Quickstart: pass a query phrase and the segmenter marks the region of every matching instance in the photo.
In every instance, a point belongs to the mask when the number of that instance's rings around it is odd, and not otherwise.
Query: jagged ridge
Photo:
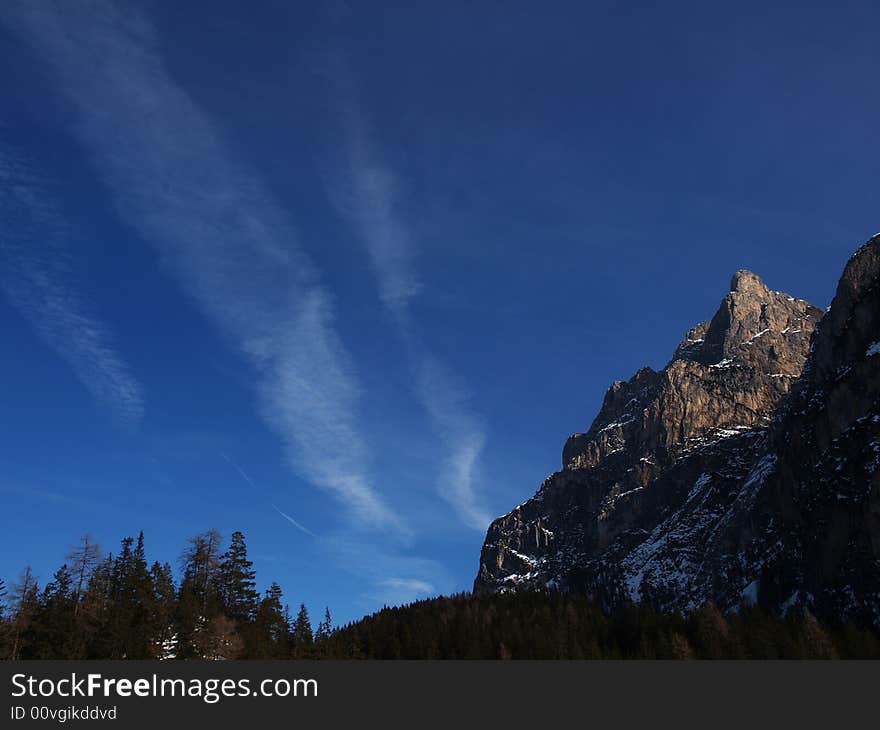
[[[811,337],[823,313],[805,301],[768,289],[755,273],[738,271],[715,316],[690,331],[661,373],[645,367],[629,381],[613,383],[589,432],[570,437],[563,450],[563,469],[549,477],[533,498],[489,526],[474,590],[499,591],[551,587],[591,593],[611,605],[624,600],[642,600],[664,610],[695,608],[710,599],[729,609],[744,601],[759,601],[783,609],[799,603],[873,622],[878,621],[878,528],[876,446],[870,425],[876,423],[876,376],[880,359],[867,354],[880,335],[876,297],[880,239],[874,238],[850,260],[830,311],[815,338]],[[828,482],[819,477],[846,432],[853,452],[847,458],[857,498],[850,496],[828,506]],[[846,524],[821,540],[823,520]],[[846,564],[848,580],[841,584],[840,566]],[[847,432],[858,425],[860,436]]]

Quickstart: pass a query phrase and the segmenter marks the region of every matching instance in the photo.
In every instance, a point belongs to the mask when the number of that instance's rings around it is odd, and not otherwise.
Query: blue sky
[[[262,3],[66,2],[11,0],[0,7],[0,51],[5,97],[0,118],[0,313],[5,355],[0,366],[1,575],[9,581],[29,562],[44,582],[84,531],[112,550],[123,536],[144,530],[150,557],[175,562],[188,536],[212,528],[244,531],[262,583],[278,579],[288,601],[347,620],[387,604],[470,588],[487,522],[527,498],[558,464],[566,435],[588,427],[611,380],[627,378],[644,364],[662,367],[686,329],[713,313],[735,269],[751,268],[777,288],[827,307],[847,256],[877,229],[878,9],[874,3],[799,4],[629,3]]]

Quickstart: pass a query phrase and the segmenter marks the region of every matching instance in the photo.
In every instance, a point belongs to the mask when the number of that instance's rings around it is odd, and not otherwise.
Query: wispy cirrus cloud
[[[247,358],[256,372],[255,387],[262,417],[283,442],[290,465],[312,483],[333,494],[356,524],[406,534],[406,526],[369,481],[369,452],[358,426],[359,386],[353,364],[335,329],[332,300],[320,283],[314,267],[299,246],[289,218],[257,175],[234,161],[212,121],[168,72],[151,22],[132,5],[96,0],[86,8],[62,1],[33,3],[22,0],[5,3],[0,11],[4,22],[20,34],[49,66],[75,113],[74,129],[113,198],[121,218],[153,246],[203,312]]]
[[[316,543],[320,549],[345,568],[354,578],[356,584],[364,586],[358,598],[365,609],[374,610],[377,604],[395,605],[450,591],[455,583],[444,565],[436,560],[422,558],[408,553],[390,552],[347,535],[334,535],[321,538]]]
[[[404,326],[409,322],[411,300],[419,294],[422,287],[415,265],[415,247],[410,230],[397,210],[400,191],[397,176],[377,158],[366,118],[356,99],[353,82],[342,57],[333,57],[328,75],[336,87],[336,100],[342,121],[346,156],[344,174],[330,181],[329,190],[332,203],[355,225],[368,253],[382,303]]]
[[[53,194],[44,180],[24,161],[12,153],[0,150],[0,286],[9,301],[27,320],[45,343],[61,357],[97,402],[124,425],[131,426],[140,421],[144,408],[143,388],[113,344],[109,328],[94,312],[83,292],[73,283],[77,267],[69,245],[71,234],[68,225],[56,207]]]
[[[381,301],[394,320],[401,334],[415,373],[417,395],[448,451],[438,482],[438,492],[453,507],[464,523],[475,529],[484,530],[492,519],[477,495],[478,461],[486,441],[485,423],[469,408],[467,391],[450,370],[422,341],[414,324],[411,305],[422,288],[415,261],[417,245],[400,203],[400,185],[398,177],[382,159],[373,140],[366,114],[358,102],[354,80],[345,57],[340,53],[324,55],[321,71],[330,84],[335,108],[339,111],[345,142],[345,159],[341,174],[330,176],[327,193],[338,211],[349,220],[368,253]]]
[[[486,530],[492,518],[481,503],[476,486],[479,480],[479,459],[486,442],[486,429],[483,420],[473,413],[468,403],[468,392],[442,362],[422,348],[417,358],[417,393],[425,409],[443,441],[447,446],[448,453],[442,464],[442,470],[438,485],[441,495],[451,504],[465,524],[477,530]]]

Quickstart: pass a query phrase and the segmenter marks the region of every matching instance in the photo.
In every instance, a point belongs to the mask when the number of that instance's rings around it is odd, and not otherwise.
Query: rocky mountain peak
[[[490,525],[473,589],[491,591],[558,588],[589,593],[610,605],[625,601],[643,601],[663,610],[690,610],[710,599],[726,610],[754,601],[783,613],[798,605],[829,615],[880,624],[880,234],[850,258],[828,314],[802,300],[768,288],[755,273],[738,271],[714,316],[691,329],[662,372],[646,368],[609,388],[599,414],[588,431],[570,436],[563,451],[563,468],[546,479],[536,495]]]
[[[744,294],[751,294],[760,298],[766,298],[769,293],[769,289],[758,275],[748,270],[743,269],[736,272],[731,279],[730,292],[734,292]]]
[[[796,367],[785,374],[798,375],[807,350],[799,346],[808,342],[808,338],[788,336],[803,334],[805,325],[811,332],[812,326],[804,320],[815,322],[821,315],[821,310],[804,301],[784,293],[770,290],[759,276],[747,270],[739,270],[732,278],[730,291],[722,300],[714,317],[691,330],[674,355],[674,359],[686,358],[709,366],[743,357],[756,363],[767,358],[795,363]]]
[[[563,468],[592,468],[611,455],[623,452],[632,458],[661,462],[695,446],[714,432],[732,432],[766,425],[777,403],[800,374],[809,351],[810,336],[823,311],[805,301],[768,288],[757,275],[743,269],[734,275],[730,292],[723,297],[715,316],[691,329],[675,351],[669,364],[659,373],[649,368],[643,368],[628,381],[614,382],[606,394],[601,411],[587,432],[571,436],[563,449]]]

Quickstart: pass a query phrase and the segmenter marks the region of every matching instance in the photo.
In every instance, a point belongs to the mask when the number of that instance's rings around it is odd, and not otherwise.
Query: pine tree
[[[27,643],[27,633],[31,626],[32,618],[38,607],[38,586],[30,566],[26,566],[17,583],[13,587],[12,596],[11,627],[12,635],[10,657],[13,660],[19,659]]]
[[[287,634],[285,635],[281,654],[285,658],[292,656],[293,648],[293,622],[289,605],[285,603],[283,613],[284,622],[287,627]]]
[[[328,606],[325,609],[324,617],[316,628],[315,637],[316,642],[324,640],[329,637],[332,632],[332,617]]]
[[[151,612],[154,591],[146,557],[143,532],[140,531],[132,557],[131,570],[126,587],[126,598],[129,608],[129,627],[126,644],[126,655],[132,658],[153,658],[155,643],[152,635]]]
[[[309,658],[313,650],[313,635],[309,615],[305,605],[301,604],[295,623],[293,635],[294,643],[294,658],[300,659]]]
[[[109,631],[112,603],[111,587],[114,557],[111,553],[101,560],[92,572],[82,598],[77,616],[85,650],[86,658],[97,659],[109,658],[111,650],[111,639]]]
[[[29,658],[44,659],[74,659],[81,658],[81,649],[75,629],[75,615],[73,585],[73,579],[67,566],[63,565],[53,576],[52,580],[45,586],[32,620],[30,631],[31,636]]]
[[[315,649],[318,656],[323,657],[327,656],[329,648],[328,645],[332,632],[332,620],[329,607],[325,607],[324,617],[317,627],[315,633],[314,639]]]
[[[151,568],[150,573],[153,590],[150,605],[150,613],[151,635],[153,639],[153,656],[160,659],[175,658],[177,653],[177,633],[175,624],[176,602],[176,592],[171,567],[168,563],[162,564],[155,561]]]
[[[130,537],[123,539],[120,553],[113,563],[110,575],[109,596],[106,618],[107,639],[111,658],[145,659],[151,656],[154,643],[150,635],[148,619],[153,588],[146,561],[143,533],[140,533],[136,542]]]
[[[107,637],[110,648],[110,659],[130,658],[127,652],[129,625],[131,621],[131,607],[128,594],[133,570],[133,550],[134,538],[126,537],[121,542],[121,549],[113,564],[110,576],[109,596],[107,622]]]
[[[290,625],[286,610],[282,603],[282,592],[280,587],[277,583],[273,582],[258,606],[253,627],[250,633],[251,638],[247,651],[247,658],[274,659],[285,658],[288,654],[288,638],[290,631]]]
[[[220,589],[226,615],[242,626],[252,620],[257,607],[258,593],[255,589],[256,581],[252,561],[248,560],[245,539],[243,533],[237,531],[232,534],[230,546],[226,553],[222,556],[219,571]]]

